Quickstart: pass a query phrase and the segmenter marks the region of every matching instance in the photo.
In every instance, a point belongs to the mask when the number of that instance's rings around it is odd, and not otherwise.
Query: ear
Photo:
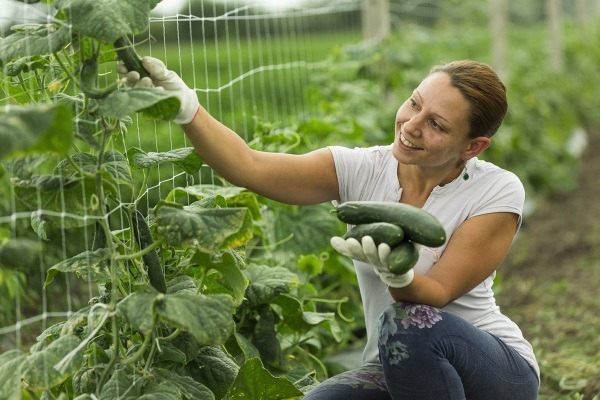
[[[482,136],[469,140],[469,143],[467,147],[461,154],[463,160],[467,161],[472,158],[477,156],[487,149],[491,143],[491,138],[486,137]]]

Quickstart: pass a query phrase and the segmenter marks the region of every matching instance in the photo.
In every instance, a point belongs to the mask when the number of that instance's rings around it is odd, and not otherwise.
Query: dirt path
[[[585,400],[592,400],[595,395],[600,395],[600,260],[600,147],[600,131],[588,137],[589,143],[584,154],[580,173],[572,176],[580,182],[575,192],[546,198],[525,221],[519,236],[501,270],[502,278],[497,298],[502,310],[518,323],[526,336],[535,346],[542,369],[542,389],[540,398],[551,399],[563,398],[570,388],[585,394]]]

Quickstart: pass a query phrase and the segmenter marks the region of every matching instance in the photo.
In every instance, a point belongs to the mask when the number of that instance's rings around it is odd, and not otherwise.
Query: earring
[[[463,180],[465,180],[465,181],[469,179],[469,175],[465,170],[465,173],[463,175]]]

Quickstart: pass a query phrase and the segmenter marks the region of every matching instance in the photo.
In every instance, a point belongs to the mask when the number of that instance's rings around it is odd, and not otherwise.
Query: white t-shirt
[[[462,174],[449,184],[435,187],[422,208],[435,216],[445,227],[448,240],[463,221],[474,216],[497,212],[512,212],[518,214],[520,226],[525,194],[523,186],[517,176],[488,162],[474,158],[466,163],[467,180]],[[392,154],[392,145],[353,149],[337,146],[329,147],[334,159],[339,186],[340,202],[355,201],[382,201],[399,202],[402,193],[397,174],[398,163]],[[460,316],[475,326],[493,334],[520,353],[536,371],[539,378],[539,368],[531,345],[523,336],[518,326],[502,313],[496,304],[492,288],[495,272],[472,290],[446,306],[444,310]],[[354,261],[363,303],[367,333],[367,343],[363,355],[363,364],[379,363],[377,337],[378,319],[385,308],[394,302],[386,286],[368,265]],[[420,274],[426,274],[445,251],[445,244],[437,248],[422,247],[414,271]]]

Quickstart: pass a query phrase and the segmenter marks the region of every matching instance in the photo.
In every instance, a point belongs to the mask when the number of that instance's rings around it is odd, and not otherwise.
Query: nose
[[[407,120],[403,123],[402,122],[401,131],[404,134],[408,134],[414,137],[420,135],[422,121],[420,119],[418,115],[413,115]]]

